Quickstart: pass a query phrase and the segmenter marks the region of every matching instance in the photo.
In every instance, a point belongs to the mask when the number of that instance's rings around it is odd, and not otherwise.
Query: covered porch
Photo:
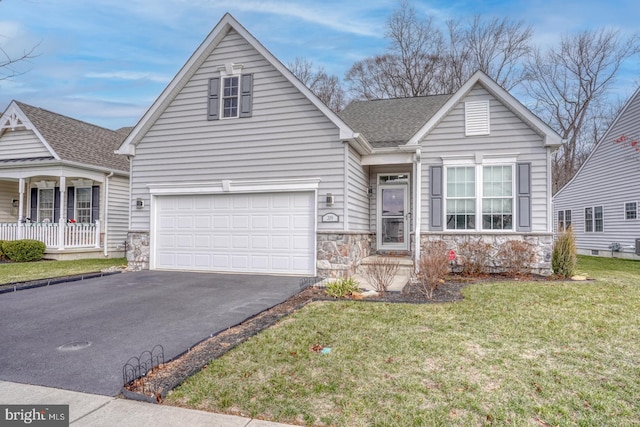
[[[0,240],[10,240],[30,239],[42,241],[47,247],[47,254],[59,254],[65,251],[80,253],[85,249],[91,252],[100,251],[105,230],[101,223],[101,203],[104,175],[79,168],[67,166],[49,166],[39,165],[31,168],[0,168]]]

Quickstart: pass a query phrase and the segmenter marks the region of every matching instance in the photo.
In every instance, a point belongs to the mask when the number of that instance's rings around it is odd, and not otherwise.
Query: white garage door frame
[[[152,184],[148,185],[150,196],[150,210],[151,214],[150,223],[150,269],[157,270],[157,243],[156,235],[158,228],[158,197],[167,196],[242,194],[260,194],[302,192],[311,192],[313,202],[312,259],[313,270],[308,273],[314,276],[316,267],[317,251],[317,235],[318,189],[321,178],[309,178],[305,179],[272,180],[256,181],[235,181],[227,180],[205,183],[180,183]]]

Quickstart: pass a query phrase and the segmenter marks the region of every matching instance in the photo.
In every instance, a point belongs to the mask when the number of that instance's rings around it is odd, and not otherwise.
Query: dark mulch
[[[282,318],[298,310],[310,302],[324,300],[336,300],[326,295],[323,288],[309,287],[279,305],[275,306],[244,322],[202,342],[183,354],[153,370],[144,377],[126,385],[124,389],[125,397],[149,401],[161,402],[166,393],[180,384],[189,377],[202,369],[211,361],[265,329],[273,325]],[[388,292],[375,297],[367,297],[364,301],[398,303],[435,303],[452,302],[462,299],[461,291],[469,282],[464,280],[448,282],[442,285],[435,291],[432,299],[427,299],[415,286],[408,284],[402,292]]]

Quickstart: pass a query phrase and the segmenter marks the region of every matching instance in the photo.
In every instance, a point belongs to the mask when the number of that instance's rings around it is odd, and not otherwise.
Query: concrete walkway
[[[82,427],[112,427],[165,426],[169,427],[180,426],[196,427],[200,426],[241,427],[282,427],[288,425],[234,416],[219,414],[164,405],[158,405],[116,398],[107,396],[83,393],[59,389],[0,381],[0,404],[51,405],[69,404],[70,425]],[[0,413],[0,425],[3,418]]]

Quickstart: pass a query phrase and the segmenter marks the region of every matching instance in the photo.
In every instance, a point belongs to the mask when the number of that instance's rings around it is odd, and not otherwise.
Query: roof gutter
[[[341,133],[341,139],[350,143],[356,150],[360,155],[367,155],[372,153],[374,149],[367,140],[361,133],[353,133],[349,135],[345,135],[342,131]]]

